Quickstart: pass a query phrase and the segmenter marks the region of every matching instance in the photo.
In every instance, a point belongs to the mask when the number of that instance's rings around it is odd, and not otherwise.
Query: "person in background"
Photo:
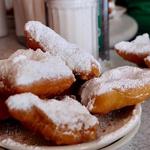
[[[117,0],[116,3],[117,5],[121,5],[127,8],[127,13],[134,18],[137,22],[139,26],[138,34],[149,33],[150,35],[150,0]]]

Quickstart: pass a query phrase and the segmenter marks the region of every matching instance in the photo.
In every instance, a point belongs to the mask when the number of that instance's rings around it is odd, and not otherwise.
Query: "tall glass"
[[[97,19],[98,21],[97,14],[97,0],[47,0],[48,12],[48,18],[49,26],[53,29],[63,37],[69,41],[78,45],[83,51],[87,51],[97,58],[98,58],[98,47],[97,28]]]

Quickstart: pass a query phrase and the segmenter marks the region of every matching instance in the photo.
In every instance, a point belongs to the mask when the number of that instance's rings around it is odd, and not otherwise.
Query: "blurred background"
[[[96,58],[97,57],[101,56],[107,59],[109,54],[109,49],[113,47],[117,42],[124,40],[131,40],[138,34],[146,33],[150,33],[150,23],[149,19],[150,11],[150,0],[71,0],[32,0],[0,0],[0,44],[5,44],[4,39],[13,36],[12,41],[17,39],[21,44],[25,45],[24,38],[24,25],[27,21],[32,20],[37,20],[47,25],[53,29],[58,33],[69,41],[78,44],[81,48],[86,50],[93,54]]]

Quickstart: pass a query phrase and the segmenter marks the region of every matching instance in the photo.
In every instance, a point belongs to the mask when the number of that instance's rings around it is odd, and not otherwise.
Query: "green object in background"
[[[101,0],[98,0],[98,45],[99,47],[97,48],[102,49],[103,45],[102,47],[103,43],[102,41],[103,41],[102,37],[103,39],[102,34],[102,20],[101,7]]]
[[[150,0],[122,0],[125,1],[128,11],[128,14],[134,18],[137,22],[139,26],[139,29],[138,34],[141,34],[146,32],[150,34]]]

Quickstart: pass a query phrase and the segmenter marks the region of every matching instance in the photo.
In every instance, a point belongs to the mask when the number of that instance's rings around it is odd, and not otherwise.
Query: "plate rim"
[[[104,148],[100,149],[101,150],[115,150],[120,148],[131,140],[132,140],[132,139],[137,133],[140,127],[141,123],[141,121],[139,121],[136,127],[126,135],[116,142]]]

